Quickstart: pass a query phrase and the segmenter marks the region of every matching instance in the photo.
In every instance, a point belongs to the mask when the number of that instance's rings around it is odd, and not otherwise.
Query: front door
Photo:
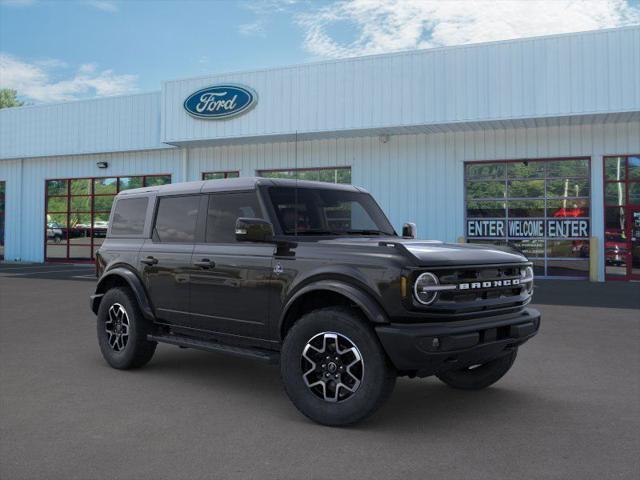
[[[195,245],[191,264],[200,268],[191,275],[191,296],[190,306],[192,327],[229,335],[264,339],[268,337],[269,316],[268,312],[271,283],[274,245],[261,243],[237,242],[235,238],[235,224],[238,217],[255,218],[264,218],[255,191],[248,192],[229,192],[209,195],[205,237],[205,243]]]

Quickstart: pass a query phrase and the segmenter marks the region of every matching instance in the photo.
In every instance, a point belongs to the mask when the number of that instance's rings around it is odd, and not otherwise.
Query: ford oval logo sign
[[[197,91],[190,95],[184,102],[184,108],[193,117],[205,119],[224,119],[245,113],[255,105],[257,101],[257,94],[251,89],[245,86],[229,84],[211,86]]]

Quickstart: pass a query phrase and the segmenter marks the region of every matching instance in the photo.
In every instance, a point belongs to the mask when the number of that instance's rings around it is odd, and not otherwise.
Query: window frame
[[[144,189],[148,178],[168,177],[170,184],[173,179],[171,173],[135,174],[115,175],[72,177],[63,178],[57,177],[44,179],[44,204],[43,235],[42,243],[43,247],[43,257],[46,262],[55,262],[66,263],[72,261],[78,263],[93,263],[95,259],[94,253],[101,244],[95,242],[94,222],[97,214],[108,214],[109,228],[105,231],[105,235],[109,234],[113,204],[109,210],[95,210],[95,197],[116,197],[120,191],[120,182],[122,178],[141,177]],[[90,198],[90,210],[74,212],[83,215],[91,215],[91,224],[89,230],[91,240],[89,244],[81,246],[89,250],[89,255],[85,257],[74,257],[70,256],[72,244],[69,240],[68,235],[71,210],[71,198]],[[66,223],[63,229],[68,233],[64,244],[65,248],[65,257],[47,257],[47,250],[48,240],[47,235],[48,225],[47,216],[51,214],[56,215],[65,215]],[[95,180],[116,178],[116,193],[103,193],[95,194]],[[90,194],[71,195],[71,182],[76,180],[90,180]],[[55,181],[66,181],[65,194],[48,195],[48,184]],[[57,212],[49,211],[49,198],[66,198],[66,210]],[[125,238],[141,238],[128,236]],[[114,236],[115,239],[121,236]]]

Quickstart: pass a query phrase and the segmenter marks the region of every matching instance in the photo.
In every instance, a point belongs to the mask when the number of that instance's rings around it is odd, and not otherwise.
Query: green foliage
[[[17,91],[15,90],[5,88],[0,90],[0,109],[4,108],[17,107],[24,105],[24,102],[17,99]]]

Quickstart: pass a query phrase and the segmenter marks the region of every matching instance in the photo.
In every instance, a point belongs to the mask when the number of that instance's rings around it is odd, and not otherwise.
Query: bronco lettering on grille
[[[498,280],[477,282],[462,283],[457,286],[459,290],[492,288],[517,286],[521,284],[520,279],[515,278],[513,279]]]

